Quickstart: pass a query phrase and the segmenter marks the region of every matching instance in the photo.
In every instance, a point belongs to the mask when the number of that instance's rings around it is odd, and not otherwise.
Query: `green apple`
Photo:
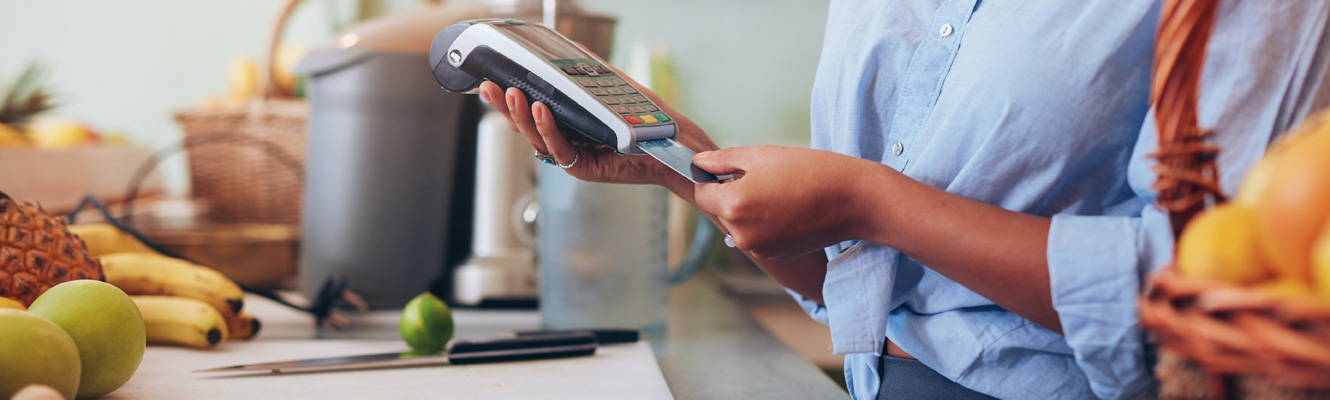
[[[435,354],[441,352],[452,338],[454,331],[454,325],[451,313],[447,306],[438,298],[427,292],[412,299],[403,309],[399,327],[402,337],[416,354]]]
[[[43,384],[54,388],[67,399],[73,399],[79,387],[81,366],[78,349],[73,339],[58,325],[33,313],[11,309],[0,309],[0,399],[8,399],[28,384]]]
[[[64,329],[77,345],[82,367],[81,378],[76,398],[85,399],[100,396],[114,391],[130,379],[136,371],[142,359],[146,344],[145,326],[138,308],[128,295],[113,285],[103,282],[91,280],[75,280],[56,285],[40,296],[29,306],[29,311],[50,320]]]

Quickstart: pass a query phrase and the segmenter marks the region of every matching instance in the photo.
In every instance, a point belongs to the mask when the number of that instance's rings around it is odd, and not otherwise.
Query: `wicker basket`
[[[1172,267],[1153,277],[1141,306],[1141,323],[1153,333],[1162,354],[1156,371],[1161,381],[1161,398],[1324,398],[1330,395],[1330,304],[1319,299],[1276,296],[1258,289],[1239,287],[1181,277]],[[1253,393],[1258,387],[1262,394]]]
[[[203,111],[191,110],[177,112],[176,117],[185,132],[185,145],[188,149],[192,196],[207,203],[207,219],[216,222],[245,222],[299,224],[302,187],[302,170],[305,158],[305,138],[307,107],[303,102],[292,100],[267,100],[246,110]],[[283,162],[285,157],[295,161],[295,168]]]
[[[184,131],[184,145],[188,149],[192,196],[208,204],[207,219],[218,222],[246,222],[298,224],[300,219],[302,169],[305,159],[306,125],[309,109],[307,104],[290,93],[283,93],[276,83],[276,73],[273,66],[280,37],[287,21],[301,0],[288,0],[279,15],[270,38],[268,78],[263,96],[250,101],[246,108],[233,110],[191,109],[177,111],[175,117]]]
[[[1160,399],[1254,398],[1267,399],[1330,399],[1330,303],[1320,299],[1279,297],[1259,288],[1234,286],[1182,276],[1170,266],[1153,277],[1139,303],[1141,322],[1157,342],[1159,357],[1155,372],[1160,381]],[[1151,99],[1155,106],[1160,145],[1157,157],[1159,204],[1169,211],[1175,237],[1193,216],[1212,204],[1225,202],[1217,181],[1217,147],[1205,142],[1209,132],[1198,127],[1196,112],[1200,75],[1208,39],[1218,8],[1218,0],[1165,0],[1157,39]]]

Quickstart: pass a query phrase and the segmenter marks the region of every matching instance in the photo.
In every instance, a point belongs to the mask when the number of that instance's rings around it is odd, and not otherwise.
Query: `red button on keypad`
[[[643,122],[642,120],[635,116],[624,116],[624,119],[631,124],[642,124]]]

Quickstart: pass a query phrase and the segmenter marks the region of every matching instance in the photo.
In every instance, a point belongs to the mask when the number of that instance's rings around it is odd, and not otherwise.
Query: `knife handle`
[[[514,334],[518,337],[525,337],[551,335],[564,335],[582,332],[589,332],[594,336],[599,344],[636,343],[640,338],[640,332],[636,329],[589,329],[567,330],[548,330],[526,331],[519,331]]]
[[[450,363],[455,365],[543,359],[591,355],[595,352],[597,344],[596,337],[588,332],[573,332],[575,333],[531,336],[480,341],[457,341],[448,349],[448,358]]]

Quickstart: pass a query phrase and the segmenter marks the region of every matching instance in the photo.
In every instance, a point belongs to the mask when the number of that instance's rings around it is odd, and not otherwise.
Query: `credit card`
[[[691,160],[696,153],[678,142],[672,138],[637,141],[637,147],[695,183],[703,183],[731,179],[731,175],[716,176],[694,165]]]

